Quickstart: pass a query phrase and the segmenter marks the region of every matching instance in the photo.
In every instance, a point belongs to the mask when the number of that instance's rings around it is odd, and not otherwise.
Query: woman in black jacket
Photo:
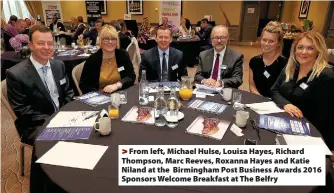
[[[102,29],[99,39],[99,43],[101,48],[95,53],[90,56],[86,61],[83,69],[80,81],[80,88],[84,94],[93,91],[102,90],[103,92],[110,93],[114,92],[120,89],[125,89],[133,85],[136,78],[132,63],[128,54],[125,50],[119,48],[119,39],[118,34],[115,28],[111,26],[107,26]]]

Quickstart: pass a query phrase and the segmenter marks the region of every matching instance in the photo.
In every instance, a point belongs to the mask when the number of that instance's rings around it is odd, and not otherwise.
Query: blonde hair
[[[104,25],[102,29],[99,36],[98,45],[102,46],[102,44],[103,38],[108,37],[113,37],[117,39],[117,46],[118,50],[120,47],[120,43],[118,33],[115,28],[115,27],[108,25]]]
[[[308,80],[306,81],[308,82],[312,81],[315,77],[318,77],[323,70],[328,66],[328,52],[325,41],[323,37],[319,32],[313,31],[309,31],[301,34],[293,43],[291,47],[289,60],[285,70],[286,75],[286,79],[285,81],[287,82],[293,78],[295,71],[297,63],[298,63],[295,57],[296,47],[299,41],[304,38],[310,40],[318,53],[317,59],[314,63],[312,70],[312,72]]]
[[[278,43],[277,52],[282,53],[283,47],[283,41],[284,33],[282,27],[282,25],[278,22],[274,21],[270,21],[264,28],[262,31],[261,35],[258,40],[258,43],[260,47],[261,45],[260,43],[263,36],[264,32],[274,33],[277,34]]]

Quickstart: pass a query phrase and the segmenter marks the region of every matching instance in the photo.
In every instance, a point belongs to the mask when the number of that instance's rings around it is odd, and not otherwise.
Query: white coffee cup
[[[245,127],[247,123],[247,121],[249,117],[249,112],[245,111],[237,111],[236,114],[236,122],[235,122],[238,127]]]
[[[222,92],[222,96],[225,101],[230,101],[232,98],[232,88],[223,88],[221,92]]]
[[[106,135],[110,134],[111,130],[111,121],[109,117],[101,117],[98,122],[95,122],[94,125],[94,129],[100,132],[101,135]],[[99,127],[97,130],[96,125],[99,125]]]

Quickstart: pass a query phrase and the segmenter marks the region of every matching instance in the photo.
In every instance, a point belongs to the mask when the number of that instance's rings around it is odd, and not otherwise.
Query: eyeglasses
[[[224,40],[228,38],[228,36],[222,36],[218,37],[213,37],[210,39],[218,41],[219,40],[223,41]]]
[[[101,39],[105,42],[114,41],[115,41],[118,39],[113,37],[108,38],[110,37],[106,37]]]

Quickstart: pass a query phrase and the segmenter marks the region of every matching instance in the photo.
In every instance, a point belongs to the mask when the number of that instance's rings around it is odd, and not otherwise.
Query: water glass
[[[242,93],[240,92],[233,92],[232,99],[232,103],[234,104],[236,102],[241,103],[242,97]]]
[[[127,104],[127,92],[125,91],[119,91],[118,93],[120,96],[120,104]]]
[[[220,95],[222,96],[223,100],[227,101],[227,102],[231,100],[232,98],[232,88],[223,88],[222,90],[221,88]]]

